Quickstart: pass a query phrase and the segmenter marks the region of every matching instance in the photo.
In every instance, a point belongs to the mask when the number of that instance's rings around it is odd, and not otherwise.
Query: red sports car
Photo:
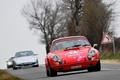
[[[94,48],[97,44],[95,44],[94,43],[93,48],[87,39],[85,38],[87,37],[81,36],[69,36],[71,37],[66,37],[60,38],[53,40],[50,48],[50,52],[48,54],[45,59],[46,72],[47,76],[57,76],[57,72],[65,72],[69,71],[80,70],[86,69],[89,71],[87,72],[96,71],[100,71],[101,69],[101,65],[100,61],[99,52],[98,50]]]

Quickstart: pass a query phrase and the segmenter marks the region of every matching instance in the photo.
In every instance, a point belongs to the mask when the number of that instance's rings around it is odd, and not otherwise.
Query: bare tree
[[[78,35],[79,30],[78,26],[79,28],[79,23],[81,19],[83,11],[82,8],[84,0],[62,0],[63,2],[63,11],[65,11],[67,16],[67,22],[68,20],[67,24],[68,23],[67,27],[68,29],[68,35]]]
[[[113,13],[113,9],[111,7],[112,4],[108,4],[110,5],[104,3],[103,4],[101,0],[85,0],[84,7],[83,12],[84,10],[84,12],[82,20],[82,28],[80,30],[82,31],[80,31],[81,33],[80,34],[85,36],[90,40],[91,44],[97,43],[98,44],[98,48],[100,47],[102,38],[103,36],[103,32],[113,32],[115,31],[111,31],[109,30],[111,22],[112,21],[114,20]]]
[[[46,44],[46,49],[48,54],[49,50],[49,46],[52,40],[56,38],[64,35],[65,34],[64,29],[65,31],[65,26],[64,28],[66,20],[64,19],[64,15],[62,15],[62,13],[60,9],[61,9],[60,6],[61,5],[59,5],[55,2],[54,2],[51,0],[31,0],[29,4],[25,6],[24,7],[22,12],[23,14],[27,19],[29,23],[31,29],[34,29],[39,30],[43,33],[41,41]]]

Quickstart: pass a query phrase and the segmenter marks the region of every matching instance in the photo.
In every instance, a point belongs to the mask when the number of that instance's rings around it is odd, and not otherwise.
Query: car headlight
[[[96,51],[95,50],[91,50],[88,55],[88,57],[92,57],[96,55]]]
[[[52,56],[52,60],[58,62],[56,61],[60,62],[63,60],[57,55],[53,55],[55,56]]]
[[[8,65],[12,65],[12,61],[8,61],[7,63]]]

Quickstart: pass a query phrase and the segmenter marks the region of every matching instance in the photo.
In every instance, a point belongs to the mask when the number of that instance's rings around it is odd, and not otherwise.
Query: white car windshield
[[[76,47],[85,46],[90,46],[89,42],[85,39],[74,39],[70,40],[62,40],[53,44],[52,47],[52,51],[54,51],[64,49]]]
[[[34,55],[35,54],[31,51],[20,51],[22,52],[17,52],[15,55],[15,57],[19,57],[28,56]]]

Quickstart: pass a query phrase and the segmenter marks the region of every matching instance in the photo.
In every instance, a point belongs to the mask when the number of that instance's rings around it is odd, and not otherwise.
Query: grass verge
[[[5,71],[4,70],[0,70],[0,80],[22,80],[22,79],[12,76],[14,75],[9,74]]]
[[[114,53],[109,53],[105,52],[107,53],[102,53],[100,54],[101,62],[104,63],[116,64],[120,64],[120,52]]]
[[[118,53],[101,53],[100,56],[101,59],[120,59],[120,52],[116,52]]]

